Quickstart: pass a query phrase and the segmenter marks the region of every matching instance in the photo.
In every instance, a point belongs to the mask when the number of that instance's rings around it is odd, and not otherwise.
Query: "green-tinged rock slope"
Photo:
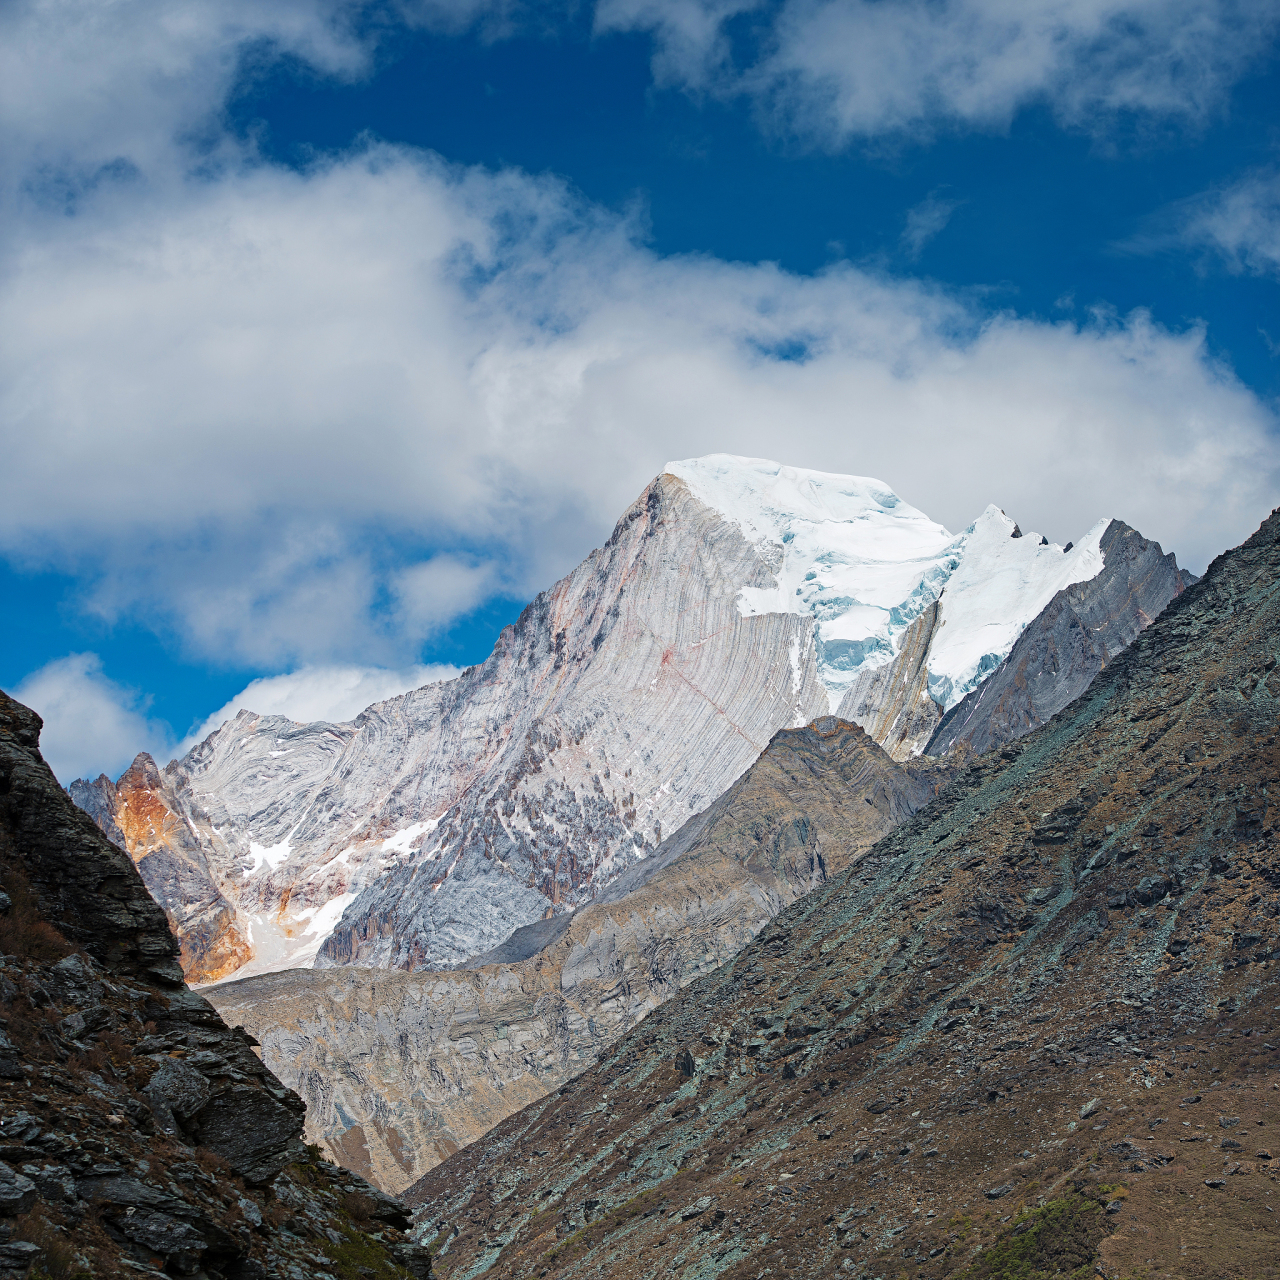
[[[970,763],[953,784],[839,876],[783,910],[735,959],[683,989],[603,1054],[598,1064],[449,1159],[409,1190],[440,1276],[875,1276],[1276,1276],[1276,1126],[1279,1122],[1280,875],[1272,791],[1280,780],[1280,514],[1273,514],[1247,543],[1220,558],[1073,702],[1034,734]]]

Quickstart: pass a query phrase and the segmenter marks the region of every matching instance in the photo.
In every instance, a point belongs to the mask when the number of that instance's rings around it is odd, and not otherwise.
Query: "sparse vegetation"
[[[962,1275],[962,1280],[1041,1280],[1053,1276],[1091,1276],[1099,1242],[1108,1232],[1105,1216],[1096,1196],[1074,1192],[1035,1209],[1018,1214]],[[1102,1194],[1106,1189],[1099,1187],[1095,1193]]]
[[[56,928],[41,916],[36,898],[21,870],[11,864],[0,873],[0,885],[11,900],[10,909],[0,915],[0,953],[43,962],[57,961],[72,953],[76,949]]]

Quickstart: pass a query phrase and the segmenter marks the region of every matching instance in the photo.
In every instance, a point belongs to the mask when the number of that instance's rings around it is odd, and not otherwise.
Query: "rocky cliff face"
[[[668,475],[650,485],[605,545],[568,578],[538,597],[502,635],[489,661],[455,679],[371,707],[351,725],[305,725],[244,713],[164,773],[161,804],[179,819],[183,843],[145,853],[140,864],[161,892],[191,866],[235,907],[238,937],[254,951],[252,972],[313,961],[414,968],[452,964],[502,942],[516,927],[584,901],[720,794],[764,748],[774,730],[825,714],[829,702],[816,674],[810,623],[795,615],[742,616],[735,603],[742,586],[773,582],[763,561],[739,530],[692,498],[684,485]],[[188,974],[205,981],[222,976],[239,942],[228,933],[205,940],[203,930],[218,904],[207,891],[193,900],[161,896],[190,950]]]
[[[131,861],[63,793],[38,753],[39,717],[0,692],[0,1107],[0,1276],[183,1275],[242,1279],[428,1275],[429,1259],[400,1235],[409,1224],[403,1207],[338,1167],[317,1162],[301,1143],[304,1103],[260,1062],[243,1028],[230,1029],[208,1002],[183,986],[176,941]]]
[[[1280,962],[1280,862],[1271,794],[1280,775],[1280,512],[1245,545],[1219,559],[1065,709],[1032,735],[973,762],[950,786],[842,874],[785,909],[731,961],[673,996],[576,1079],[498,1125],[410,1189],[442,1275],[756,1277],[762,1274],[960,1276],[1083,1274],[1265,1275],[1276,1261],[1274,1126],[1280,1123],[1276,964]]]
[[[917,755],[945,712],[996,670],[1023,629],[1062,590],[1094,580],[1104,568],[1103,523],[1069,551],[1021,531],[996,507],[955,537],[874,480],[801,471],[755,460],[715,457],[671,465],[625,514],[606,545],[528,607],[481,667],[367,709],[352,725],[300,724],[243,712],[162,774],[143,756],[119,782],[76,783],[72,795],[125,842],[181,940],[183,969],[194,982],[313,964],[439,969],[498,946],[515,929],[590,902],[738,779],[778,729],[804,724],[837,707],[901,760]],[[1139,603],[1121,593],[1097,598],[1127,614],[1116,625],[1129,627]],[[1148,614],[1162,603],[1155,578],[1140,601]],[[996,737],[1020,730],[1004,706]]]
[[[130,853],[151,896],[164,907],[169,924],[181,940],[179,963],[193,981],[214,981],[237,970],[251,959],[253,952],[238,921],[236,910],[219,888],[195,829],[169,801],[170,789],[149,755],[142,752],[114,785],[104,774],[92,783],[81,780],[71,783],[70,798],[93,818],[111,841]]]
[[[308,1137],[324,1146],[342,1163],[396,1192],[508,1115],[586,1068],[601,1051],[665,1000],[736,953],[781,909],[841,871],[885,833],[929,800],[949,776],[944,766],[895,764],[859,727],[827,717],[807,728],[780,731],[749,773],[647,859],[617,879],[593,905],[524,927],[498,948],[449,973],[398,973],[350,967],[282,972],[220,985],[206,993],[227,1020],[245,1025],[262,1043],[264,1061],[308,1101]]]

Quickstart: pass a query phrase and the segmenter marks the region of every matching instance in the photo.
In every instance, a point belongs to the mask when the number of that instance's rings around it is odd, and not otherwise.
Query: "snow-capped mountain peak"
[[[243,710],[161,774],[147,758],[120,780],[73,783],[72,793],[131,853],[178,928],[187,975],[202,982],[314,962],[419,968],[451,965],[499,945],[518,927],[579,907],[657,848],[736,780],[778,732],[833,712],[858,724],[898,761],[925,750],[949,710],[982,682],[1065,586],[1096,578],[1115,589],[1090,596],[1089,657],[1100,618],[1123,646],[1181,585],[1175,564],[1132,531],[1104,520],[1069,551],[1025,535],[994,505],[956,536],[874,478],[828,474],[762,460],[715,455],[671,464],[623,514],[608,542],[529,604],[482,665],[368,707],[353,722],[304,724]],[[1032,728],[1072,680],[1044,691],[1032,709],[1005,698],[999,724],[982,731],[984,710],[960,726],[989,744]]]
[[[818,646],[818,672],[834,712],[860,675],[893,661],[902,636],[930,605],[942,598],[941,623],[928,657],[929,694],[946,711],[1006,656],[1020,633],[1060,588],[1096,576],[1103,564],[1097,544],[1109,521],[1100,521],[1082,543],[1067,552],[1035,535],[1022,536],[1005,512],[992,504],[958,537],[906,502],[881,480],[784,466],[768,460],[717,454],[668,464],[666,471],[682,480],[697,499],[737,525],[770,566],[776,586],[744,587],[737,602],[743,616],[783,612],[813,616]]]

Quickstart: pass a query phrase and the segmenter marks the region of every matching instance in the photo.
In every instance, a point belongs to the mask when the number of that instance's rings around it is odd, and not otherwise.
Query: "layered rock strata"
[[[1280,854],[1270,793],[1280,775],[1280,512],[1242,547],[1220,558],[1068,707],[1035,733],[982,758],[852,867],[784,910],[732,961],[672,997],[579,1077],[499,1125],[410,1188],[442,1275],[756,1277],[763,1273],[940,1276],[1083,1274],[1263,1275],[1275,1265],[1276,1229],[1264,1206],[1274,1199],[1280,1153],[1268,1136],[1279,1122]]]
[[[430,1258],[402,1236],[409,1223],[404,1207],[341,1168],[318,1162],[301,1142],[304,1106],[260,1061],[244,1028],[231,1029],[202,997],[185,987],[175,957],[179,947],[133,864],[62,791],[38,753],[39,717],[0,692],[0,1135],[0,1276],[188,1275],[217,1280],[284,1280],[329,1276],[427,1277]]]
[[[1103,570],[1102,522],[1073,549],[1027,535],[994,506],[956,537],[873,480],[803,471],[757,460],[717,457],[672,464],[625,514],[605,546],[529,606],[482,666],[372,707],[350,724],[300,724],[244,711],[162,774],[143,756],[118,784],[77,782],[72,793],[108,830],[119,831],[183,943],[182,964],[193,982],[312,964],[432,969],[453,965],[499,944],[516,928],[588,903],[738,778],[779,728],[801,725],[839,706],[902,760],[919,752],[944,712],[996,669],[1022,630],[1063,587],[1092,580]],[[1157,608],[1154,580],[1142,608]]]
[[[395,1192],[515,1110],[563,1083],[666,999],[731,957],[783,907],[825,882],[933,796],[949,775],[944,767],[896,764],[858,727],[827,717],[807,728],[779,732],[755,766],[721,798],[585,908],[524,927],[493,951],[450,973],[398,973],[349,967],[282,972],[220,985],[206,993],[227,1020],[244,1024],[262,1044],[264,1060],[308,1101],[308,1135],[344,1164]]]
[[[144,853],[139,866],[162,896],[191,866],[236,907],[238,930],[262,970],[313,961],[415,969],[452,964],[501,943],[515,928],[585,901],[724,791],[762,751],[778,727],[806,723],[829,708],[815,668],[811,621],[792,614],[742,616],[734,602],[744,585],[773,583],[765,563],[736,527],[702,505],[672,476],[653,482],[620,522],[613,536],[574,573],[531,602],[482,666],[368,709],[350,725],[304,725],[245,712],[165,771],[160,800],[185,829],[182,841]],[[206,891],[192,900],[161,896],[189,950],[188,974],[202,982],[224,976],[235,939],[203,935],[214,901]]]

